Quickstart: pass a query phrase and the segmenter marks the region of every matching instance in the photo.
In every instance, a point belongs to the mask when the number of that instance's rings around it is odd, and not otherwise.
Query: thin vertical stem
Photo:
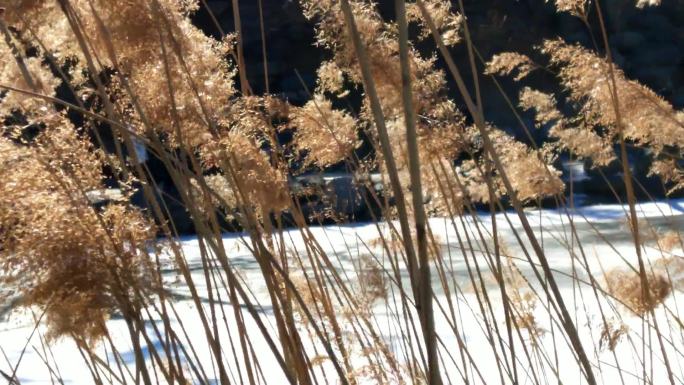
[[[239,0],[232,0],[233,11],[235,31],[237,35],[237,50],[238,68],[241,91],[243,95],[248,95],[251,93],[247,78],[246,67],[244,59],[243,44],[243,38],[241,20],[239,5]]]
[[[413,98],[409,55],[408,28],[406,14],[405,0],[395,0],[396,12],[399,34],[399,45],[402,85],[402,96],[408,153],[414,220],[418,248],[419,280],[418,290],[420,295],[417,302],[422,325],[427,354],[427,375],[430,385],[440,385],[442,382],[440,374],[433,313],[431,276],[427,246],[426,218],[420,170],[420,160],[416,127],[416,116],[412,98]]]
[[[396,163],[392,151],[380,101],[370,69],[370,64],[366,50],[355,22],[349,0],[341,0],[341,6],[353,43],[356,55],[359,60],[363,81],[364,89],[369,99],[374,120],[379,137],[384,160],[387,168],[393,193],[395,198],[400,224],[403,244],[407,254],[407,260],[414,296],[418,298],[416,287],[417,267],[416,254],[411,239],[411,233],[408,220],[408,214],[402,189],[399,179]]]
[[[620,147],[620,154],[623,171],[624,180],[630,214],[629,217],[638,262],[642,293],[644,300],[647,304],[651,304],[651,295],[645,266],[642,255],[639,228],[639,223],[636,210],[636,199],[633,186],[631,169],[629,167],[629,163],[624,134],[624,127],[619,103],[617,82],[616,80],[612,55],[600,2],[597,0],[596,7],[597,12],[608,64],[608,70],[610,81],[611,99],[615,113]],[[663,355],[663,359],[671,385],[675,385],[674,376],[667,355],[655,314],[652,308],[650,310],[660,347]]]
[[[12,53],[25,81],[29,88],[33,91],[38,91],[35,83],[26,64],[23,56],[21,52],[16,45],[13,40],[10,32],[3,18],[2,12],[0,14],[0,29],[4,36],[5,41]]]
[[[268,65],[267,45],[265,29],[265,23],[263,13],[263,7],[262,0],[258,0],[258,8],[259,16],[260,30],[262,41],[262,53],[263,65],[264,77],[265,93],[270,94],[269,76]]]

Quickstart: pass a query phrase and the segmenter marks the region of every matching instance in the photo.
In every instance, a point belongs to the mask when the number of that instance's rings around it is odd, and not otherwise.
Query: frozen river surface
[[[572,212],[551,210],[527,211],[527,217],[550,265],[599,383],[604,384],[669,383],[667,365],[675,383],[684,383],[684,336],[679,317],[679,304],[683,305],[679,289],[684,269],[678,261],[683,255],[679,245],[664,251],[657,240],[684,228],[684,201],[639,204],[640,233],[644,241],[642,248],[646,262],[655,269],[662,268],[664,260],[672,261],[665,270],[675,289],[655,311],[655,319],[637,317],[604,292],[603,274],[614,269],[628,271],[638,263],[624,207],[617,205],[589,206]],[[436,299],[434,307],[443,376],[453,383],[551,383],[577,384],[585,382],[560,325],[543,290],[545,278],[540,282],[534,275],[539,266],[516,213],[499,213],[496,217],[502,266],[508,269],[510,282],[522,305],[534,321],[534,329],[516,328],[513,339],[507,334],[502,294],[490,267],[493,250],[491,216],[482,212],[474,216],[430,219],[431,238],[440,255],[433,257],[432,281]],[[295,229],[286,231],[281,240],[288,255],[304,255],[309,251],[303,237],[313,237],[321,252],[328,256],[332,270],[350,287],[364,286],[363,261],[371,260],[383,265],[388,272],[385,298],[372,302],[369,320],[401,367],[408,366],[409,350],[418,348],[401,333],[408,326],[399,314],[413,314],[411,305],[402,304],[398,287],[409,291],[408,272],[403,264],[394,265],[379,241],[380,233],[389,236],[389,225],[368,224],[312,227],[307,235]],[[45,345],[45,325],[34,326],[41,309],[17,309],[5,313],[0,321],[0,369],[5,376],[15,373],[20,384],[93,384],[90,370],[73,341],[65,338]],[[223,241],[232,267],[250,290],[250,296],[272,336],[277,336],[268,294],[258,264],[250,251],[244,234],[224,235]],[[219,302],[213,304],[223,307],[226,325],[231,329],[237,315],[244,317],[253,351],[258,352],[261,370],[256,383],[279,384],[287,382],[243,301],[232,303],[224,298]],[[177,318],[170,321],[173,327],[184,325],[187,341],[204,341],[204,331],[199,324],[189,288],[169,259],[162,262],[166,287],[174,299]],[[192,237],[179,240],[204,308],[210,309],[211,302],[198,241]],[[124,321],[114,315],[107,325],[124,365],[133,370],[135,360]],[[232,345],[235,330],[218,330],[231,371],[231,383],[241,383],[240,348]],[[349,343],[350,365],[363,372],[364,348]],[[329,363],[322,359],[320,380],[332,384],[341,383]],[[195,346],[197,359],[211,369],[211,351],[200,343]],[[605,336],[621,328],[621,336],[611,348]],[[309,357],[322,357],[314,342],[307,342]],[[103,361],[115,359],[104,345],[97,351]],[[117,375],[102,373],[102,382],[119,383]],[[373,379],[360,374],[360,383],[376,383]],[[399,378],[388,376],[387,383],[402,383]],[[591,287],[592,278],[588,272],[592,272],[597,287]],[[348,332],[353,325],[341,325]],[[659,325],[661,339],[654,330]]]

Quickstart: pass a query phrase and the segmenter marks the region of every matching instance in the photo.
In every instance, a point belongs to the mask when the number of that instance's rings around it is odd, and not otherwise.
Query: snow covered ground
[[[617,205],[601,205],[580,208],[572,212],[561,210],[527,211],[527,215],[543,248],[596,374],[599,384],[642,383],[644,374],[654,384],[669,383],[662,351],[665,352],[676,383],[684,383],[684,335],[677,321],[682,294],[676,289],[656,311],[656,319],[645,322],[603,295],[596,296],[588,281],[587,267],[598,277],[603,271],[637,265],[636,253],[625,217],[627,208]],[[476,226],[472,217],[430,219],[431,230],[441,248],[441,259],[446,269],[443,276],[433,269],[433,284],[437,298],[434,308],[444,375],[454,383],[500,383],[513,382],[496,367],[497,360],[509,361],[498,347],[496,356],[491,344],[508,346],[501,293],[486,265],[476,234],[478,229],[484,233],[491,232],[491,217],[479,212]],[[40,309],[17,309],[0,322],[0,370],[7,375],[16,374],[20,384],[93,383],[91,373],[74,342],[67,338],[44,345],[45,326],[33,327],[40,316]],[[532,310],[539,335],[533,336],[525,330],[513,340],[516,358],[515,374],[521,384],[537,382],[575,384],[584,381],[564,335],[550,313],[543,295]],[[372,251],[377,258],[388,263],[381,249],[377,246],[378,228],[375,224],[355,224],[344,226],[311,227],[312,234],[343,276],[353,282],[358,260]],[[240,234],[230,234],[222,238],[230,260],[252,292],[254,302],[264,305],[260,310],[273,336],[277,335],[268,304],[268,295],[258,266]],[[684,200],[640,204],[638,208],[644,237],[681,229],[684,224]],[[405,356],[406,343],[400,338],[398,312],[401,307],[393,288],[385,301],[377,301],[373,308],[373,320],[386,344],[400,360]],[[226,325],[235,325],[235,314],[243,315],[254,351],[265,353],[258,358],[265,374],[261,381],[270,384],[287,383],[255,323],[241,302],[239,313],[224,299]],[[184,339],[203,342],[204,336],[186,284],[168,262],[164,273],[168,288],[175,297],[175,307],[187,333]],[[515,213],[498,213],[496,219],[505,253],[512,257],[524,278],[536,282],[531,265],[525,261],[525,251],[516,239],[516,233],[525,238],[520,222]],[[133,369],[135,359],[125,322],[114,316],[107,324],[114,343],[126,365]],[[180,242],[201,296],[208,298],[197,239],[183,238]],[[483,280],[492,310],[481,310],[477,293],[469,279],[473,266],[474,255],[483,270]],[[628,331],[611,351],[600,338],[605,319],[627,327]],[[677,247],[669,254],[658,248],[656,241],[647,239],[644,249],[646,260],[654,261],[668,255],[683,255]],[[306,252],[301,232],[294,229],[286,232],[284,239],[289,251]],[[228,356],[241,355],[239,346],[233,354],[227,351],[236,330],[221,330],[221,339]],[[116,378],[126,372],[126,368],[102,376],[103,383],[117,383]],[[209,348],[196,346],[199,362],[210,362]],[[329,384],[339,384],[330,365],[323,362]],[[114,361],[112,353],[103,345],[100,349],[100,357]],[[362,348],[349,345],[350,355],[362,357]],[[234,371],[230,383],[248,383]],[[683,271],[676,270],[671,273],[676,286]],[[663,338],[659,339],[653,329],[656,322]],[[495,327],[505,336],[500,342],[496,337]],[[469,250],[463,250],[468,238],[473,242]],[[538,290],[542,285],[537,282],[531,287]],[[459,341],[464,343],[467,351],[459,348]],[[643,340],[653,347],[644,349]],[[181,326],[175,318],[171,326]],[[408,277],[402,266],[401,277]],[[522,241],[528,251],[530,242]]]

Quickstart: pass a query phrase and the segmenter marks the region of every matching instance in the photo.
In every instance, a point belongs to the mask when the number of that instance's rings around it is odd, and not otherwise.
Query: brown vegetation
[[[220,384],[239,380],[253,385],[268,379],[258,359],[269,354],[291,384],[424,383],[439,385],[447,374],[459,373],[464,383],[485,380],[459,329],[467,307],[487,338],[502,383],[521,383],[528,364],[551,369],[543,375],[531,371],[524,380],[542,384],[548,372],[560,377],[559,357],[539,340],[551,334],[555,341],[565,341],[587,383],[596,384],[594,359],[571,314],[547,259],[542,228],[533,228],[521,206],[548,199],[565,208],[566,186],[555,164],[560,155],[590,159],[598,170],[618,160],[613,146],[621,145],[620,161],[626,162],[626,143],[648,151],[652,174],[660,176],[672,192],[684,188],[684,114],[646,86],[627,78],[608,56],[558,39],[544,41],[537,50],[544,64],[516,52],[498,53],[481,69],[461,1],[423,0],[408,3],[396,22],[384,19],[373,2],[362,0],[300,0],[305,17],[316,24],[316,41],[331,57],[320,65],[316,88],[307,103],[296,107],[275,95],[254,95],[247,83],[242,55],[239,9],[235,9],[236,32],[214,40],[190,23],[201,2],[186,0],[116,1],[98,0],[10,0],[0,15],[0,119],[0,282],[14,284],[25,298],[23,305],[43,310],[50,338],[74,338],[98,384],[100,372],[113,373],[118,370],[98,357],[96,346],[109,342],[107,318],[119,313],[126,322],[135,356],[135,373],[120,373],[123,382],[210,383],[209,370]],[[319,170],[342,163],[354,172],[379,171],[385,185],[383,197],[365,196],[381,208],[390,235],[369,245],[371,255],[356,256],[351,270],[342,270],[344,249],[329,254],[310,230],[287,179],[302,170],[296,164]],[[598,287],[572,221],[567,226],[570,240],[563,244],[572,263],[571,284],[589,286],[597,304],[613,296],[655,331],[671,383],[675,382],[654,310],[663,305],[670,320],[683,324],[665,304],[681,271],[679,257],[668,255],[648,273],[641,249],[649,232],[637,219],[630,173],[624,175],[630,210],[628,230],[633,233],[639,267],[605,273],[605,292]],[[554,75],[564,92],[553,94],[525,86],[510,107],[534,111],[536,127],[549,129],[548,144],[522,140],[486,121],[479,88],[480,75],[511,76],[520,84],[541,69]],[[196,231],[201,266],[190,266],[155,180],[137,156],[136,146],[143,146],[163,164]],[[235,220],[245,231],[244,247],[251,253],[266,290],[267,302],[258,304],[222,240],[222,220]],[[158,259],[169,254],[197,314],[194,325],[206,339],[190,340],[164,281]],[[523,230],[510,226],[522,250],[518,256],[507,252],[498,234],[504,222],[493,214],[512,206]],[[431,232],[424,212],[444,216],[456,228],[459,254]],[[608,323],[601,307],[602,327],[599,344],[613,351],[628,329],[621,323]],[[555,6],[589,24],[595,3],[557,0]],[[471,63],[472,87],[466,84],[447,47],[463,44]],[[88,197],[114,183],[122,192],[121,198],[97,208]],[[678,232],[652,238],[664,254],[682,245]],[[288,251],[285,222],[294,222],[303,250]],[[455,259],[467,264],[468,276],[464,291],[457,290]],[[350,93],[360,94],[360,111],[338,107]],[[375,151],[363,160],[354,154],[363,136]],[[491,222],[483,221],[473,210],[481,202],[492,211]],[[395,330],[388,330],[375,316],[381,306]],[[137,188],[145,198],[145,210],[130,203]],[[114,149],[108,152],[100,134],[111,129]],[[200,270],[207,299],[197,293],[196,270]],[[417,49],[419,41],[443,55],[446,70],[435,53]],[[209,362],[198,359],[194,347],[208,347]],[[642,351],[656,352],[648,336],[641,337]],[[255,352],[251,339],[258,337],[269,350]],[[76,97],[70,103],[56,92],[61,86]],[[260,336],[247,334],[247,315],[256,326]],[[452,99],[448,75],[455,80],[460,96]],[[433,286],[442,288],[446,301],[434,301]],[[292,130],[293,141],[282,144],[277,135]],[[445,319],[444,330],[435,330],[434,314]],[[409,37],[403,17],[420,31]],[[445,335],[454,337],[458,346],[443,346]],[[547,331],[540,326],[542,314],[552,327]],[[638,1],[638,6],[656,5],[657,1]],[[268,320],[259,306],[269,305]]]

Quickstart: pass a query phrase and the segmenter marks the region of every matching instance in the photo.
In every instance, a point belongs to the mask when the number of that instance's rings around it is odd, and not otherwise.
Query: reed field
[[[226,31],[205,0],[0,0],[0,384],[286,384],[297,385],[432,384],[684,384],[684,325],[680,311],[684,286],[684,112],[657,91],[628,76],[616,59],[604,12],[609,0],[556,0],[543,3],[587,29],[591,45],[545,37],[524,53],[512,49],[486,55],[469,21],[470,0],[292,0],[314,29],[314,45],[324,53],[313,86],[297,73],[306,102],[297,103],[270,89],[272,69],[263,0],[231,0],[233,29]],[[589,171],[610,202],[581,204],[576,190]],[[517,124],[515,134],[490,120],[485,84],[499,91],[497,109]],[[260,40],[260,74],[247,74],[244,41]],[[619,0],[638,13],[662,6],[658,0]],[[215,34],[210,36],[192,22],[196,13],[210,14]],[[259,20],[243,20],[239,8],[256,2]],[[658,185],[644,185],[636,170],[643,169]],[[245,24],[259,25],[260,36],[246,36]],[[363,216],[348,214],[351,207],[365,207]],[[174,189],[158,180],[160,167]],[[257,75],[264,87],[249,84]]]

